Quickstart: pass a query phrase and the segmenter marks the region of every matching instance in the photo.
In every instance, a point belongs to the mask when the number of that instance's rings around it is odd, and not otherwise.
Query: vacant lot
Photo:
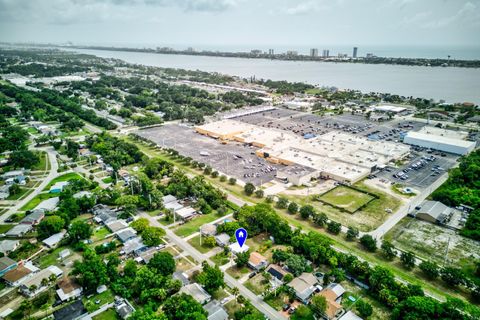
[[[175,229],[174,231],[178,236],[185,237],[199,231],[199,228],[203,225],[211,222],[221,217],[215,214],[211,213],[209,214],[196,216],[196,217]]]
[[[321,196],[320,199],[324,202],[343,209],[351,213],[353,213],[366,204],[370,201],[374,199],[374,197],[362,192],[343,186],[338,186]]]
[[[458,234],[454,231],[431,223],[407,217],[405,218],[386,234],[385,238],[391,241],[399,249],[411,251],[421,258],[434,260],[439,263],[443,264],[445,260],[453,265],[458,265],[464,268],[468,268],[473,265],[474,261],[480,258],[480,253],[478,249],[480,247],[480,243],[474,240],[466,238]]]

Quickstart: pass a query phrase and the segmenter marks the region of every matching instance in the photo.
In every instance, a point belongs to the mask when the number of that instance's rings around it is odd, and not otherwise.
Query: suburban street
[[[247,299],[261,312],[270,319],[287,319],[270,306],[260,297],[253,293],[238,281],[225,272],[224,275],[224,279],[227,285],[232,288],[237,287],[242,295]],[[199,252],[183,239],[175,234],[174,232],[161,224],[153,217],[144,212],[140,212],[140,216],[148,219],[153,226],[161,228],[165,230],[168,237],[172,242],[183,250],[199,263],[206,261],[213,266],[215,264],[203,254]]]

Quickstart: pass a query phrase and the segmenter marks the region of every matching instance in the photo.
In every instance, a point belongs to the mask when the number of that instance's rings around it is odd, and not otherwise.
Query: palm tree
[[[48,285],[49,281],[47,278],[43,278],[41,281],[41,286],[43,287]]]
[[[238,287],[233,287],[232,289],[232,293],[234,296],[236,300],[237,300],[239,293],[240,293]]]

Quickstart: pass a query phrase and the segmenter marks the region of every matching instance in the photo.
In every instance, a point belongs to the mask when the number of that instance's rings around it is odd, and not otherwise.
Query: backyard
[[[339,186],[335,188],[322,195],[319,199],[324,202],[345,210],[351,213],[353,213],[366,204],[374,199],[374,197],[366,193],[362,192],[343,186]]]

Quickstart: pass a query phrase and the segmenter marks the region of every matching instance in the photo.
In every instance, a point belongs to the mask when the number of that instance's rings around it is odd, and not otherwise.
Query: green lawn
[[[12,224],[0,224],[0,234],[5,233],[12,228],[13,228],[14,225]]]
[[[200,226],[213,221],[219,218],[221,218],[220,217],[212,213],[207,215],[202,215],[195,217],[191,220],[180,226],[175,229],[174,231],[178,236],[185,237],[199,231]]]
[[[105,183],[111,183],[113,181],[112,177],[109,176],[103,179],[101,180]]]
[[[248,281],[244,283],[245,287],[246,287],[251,291],[258,295],[260,295],[264,292],[266,288],[265,283],[266,285],[266,281],[265,279],[261,273],[258,274],[252,278],[248,279]]]
[[[54,265],[58,263],[58,256],[61,251],[65,249],[70,249],[72,252],[72,249],[67,247],[59,247],[48,253],[40,257],[38,260],[39,267],[42,269],[47,267],[50,265]]]
[[[213,262],[219,266],[221,266],[229,262],[230,260],[230,258],[228,254],[227,255],[223,252],[225,251],[221,251],[221,252],[217,254],[210,258]]]
[[[104,237],[111,233],[106,227],[101,227],[101,228],[93,232],[93,234],[91,238],[93,242],[101,241],[102,240],[106,238]]]
[[[103,312],[97,315],[92,318],[94,320],[113,320],[120,319],[120,318],[115,310],[110,308]]]
[[[235,278],[235,279],[239,279],[246,274],[250,273],[250,269],[246,267],[238,268],[236,266],[232,266],[226,270],[228,274]]]
[[[26,211],[31,210],[33,209],[43,201],[48,199],[51,198],[58,196],[58,194],[42,193],[40,193],[32,199],[19,210],[22,211]]]
[[[102,305],[110,303],[114,301],[114,295],[110,289],[100,294],[96,294],[88,300],[85,296],[83,300],[85,307],[88,311],[90,313],[100,308]],[[98,299],[99,303],[95,303]]]
[[[20,187],[20,191],[16,194],[10,194],[8,198],[5,200],[17,200],[24,196],[24,195],[28,194],[33,191],[32,189],[24,188],[25,187]]]
[[[339,186],[329,191],[320,197],[322,201],[332,205],[343,209],[349,211],[347,212],[353,213],[361,207],[366,204],[375,198],[365,193],[343,186]]]
[[[73,172],[72,172],[60,176],[56,178],[51,180],[47,186],[45,187],[43,191],[45,191],[49,190],[51,186],[58,182],[68,181],[76,179],[83,179],[83,177],[77,173]]]
[[[191,245],[197,250],[202,253],[206,253],[213,249],[212,248],[204,245],[205,244],[200,245],[200,235],[198,235],[187,241],[190,245]]]

